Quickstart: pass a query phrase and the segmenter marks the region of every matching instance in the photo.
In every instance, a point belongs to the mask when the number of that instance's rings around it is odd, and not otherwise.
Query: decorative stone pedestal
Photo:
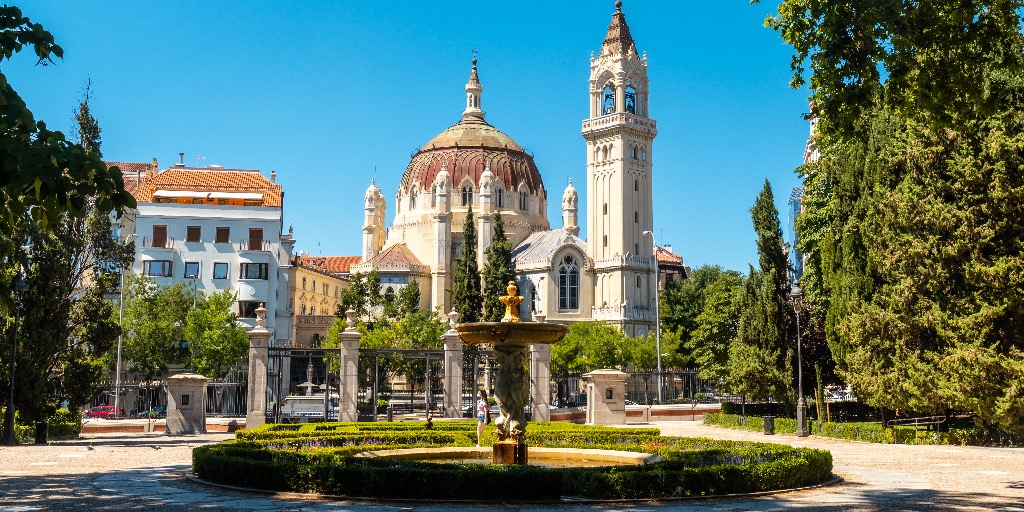
[[[267,381],[269,354],[269,340],[273,337],[273,332],[266,329],[264,325],[267,310],[260,304],[256,311],[257,317],[257,326],[248,332],[250,342],[247,403],[246,428],[251,429],[262,425],[266,422],[267,410],[267,398],[268,392]]]
[[[587,389],[586,425],[613,425],[626,423],[625,398],[625,382],[628,374],[612,369],[599,369],[582,376],[588,381]]]
[[[501,440],[494,442],[493,449],[492,464],[528,464],[528,448],[526,443],[521,439],[511,439]]]
[[[205,403],[207,386],[209,379],[201,375],[195,374],[181,374],[167,378],[167,396],[168,400],[165,433],[172,435],[206,433]]]

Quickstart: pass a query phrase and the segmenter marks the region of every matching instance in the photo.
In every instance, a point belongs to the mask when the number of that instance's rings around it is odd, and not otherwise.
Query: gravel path
[[[1024,449],[879,445],[811,437],[803,439],[785,435],[770,436],[686,422],[654,423],[667,435],[699,436],[723,439],[763,441],[827,449],[833,453],[836,472],[845,482],[824,488],[797,491],[756,498],[585,506],[493,506],[473,507],[463,504],[380,504],[361,502],[325,502],[286,496],[266,496],[229,492],[186,482],[192,447],[231,438],[230,433],[177,437],[158,435],[122,434],[59,442],[46,446],[0,447],[0,512],[28,511],[147,510],[191,511],[197,510],[316,511],[357,510],[386,512],[413,510],[425,512],[472,508],[507,511],[577,510],[582,511],[759,511],[792,509],[811,510],[893,511],[912,510],[995,510],[1024,512]]]

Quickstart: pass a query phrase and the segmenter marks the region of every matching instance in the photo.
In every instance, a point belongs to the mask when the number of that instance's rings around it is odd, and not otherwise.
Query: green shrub
[[[236,434],[236,440],[193,450],[193,471],[198,477],[224,484],[278,491],[306,492],[370,498],[466,499],[496,501],[551,501],[563,496],[606,499],[693,496],[757,491],[815,484],[831,478],[832,460],[828,452],[772,444],[661,436],[656,428],[623,429],[556,423],[531,423],[526,439],[531,446],[625,450],[659,454],[667,460],[649,465],[588,468],[555,468],[423,462],[352,457],[361,451],[436,446],[472,446],[475,442],[475,422],[469,421],[435,422],[433,430],[424,430],[424,423],[341,423],[295,426],[268,425]],[[492,426],[484,437],[494,436]]]

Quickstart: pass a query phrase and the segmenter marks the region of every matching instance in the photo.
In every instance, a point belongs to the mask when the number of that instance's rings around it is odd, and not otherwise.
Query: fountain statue
[[[567,327],[558,324],[527,322],[521,322],[518,309],[524,298],[517,295],[517,288],[511,280],[507,288],[508,295],[498,298],[507,309],[501,322],[482,322],[456,325],[456,329],[463,342],[470,344],[489,344],[493,347],[498,370],[494,393],[500,412],[496,422],[498,439],[493,448],[493,463],[498,464],[526,464],[528,460],[526,443],[524,437],[527,423],[524,410],[529,401],[530,393],[530,381],[526,366],[531,345],[556,343],[566,335]]]

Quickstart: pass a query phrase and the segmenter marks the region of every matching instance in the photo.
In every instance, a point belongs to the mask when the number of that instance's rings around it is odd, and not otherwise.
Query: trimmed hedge
[[[80,435],[82,427],[82,413],[78,411],[63,410],[58,410],[47,420],[48,428],[48,438],[54,439],[69,438],[75,438]],[[15,441],[20,444],[33,442],[35,436],[35,425],[21,423],[17,411],[15,417]],[[5,413],[5,408],[0,408],[0,432],[2,432]]]
[[[809,434],[817,436],[876,443],[891,444],[946,445],[967,445],[980,446],[993,445],[1016,446],[1024,444],[1023,438],[980,427],[966,428],[953,428],[943,432],[916,430],[912,427],[901,426],[893,428],[887,428],[876,422],[854,422],[842,423],[807,420]],[[742,423],[739,416],[722,412],[705,414],[704,419],[705,424],[757,431],[763,431],[763,418],[748,415]],[[796,434],[796,420],[789,418],[775,418],[775,432]]]
[[[558,468],[422,462],[392,459],[354,458],[360,451],[435,446],[473,446],[476,438],[474,421],[435,422],[430,431],[421,423],[337,423],[295,428],[270,425],[236,433],[236,440],[193,450],[193,473],[201,478],[223,484],[269,490],[374,498],[456,499],[494,501],[552,501],[566,496],[595,499],[654,498],[715,495],[791,488],[819,483],[831,479],[832,461],[830,452],[777,445],[693,438],[663,437],[657,429],[592,427],[562,423],[531,423],[526,440],[531,446],[625,450],[658,454],[666,458],[663,462],[638,466],[616,466],[589,468]],[[485,441],[494,437],[493,425],[485,434]]]

